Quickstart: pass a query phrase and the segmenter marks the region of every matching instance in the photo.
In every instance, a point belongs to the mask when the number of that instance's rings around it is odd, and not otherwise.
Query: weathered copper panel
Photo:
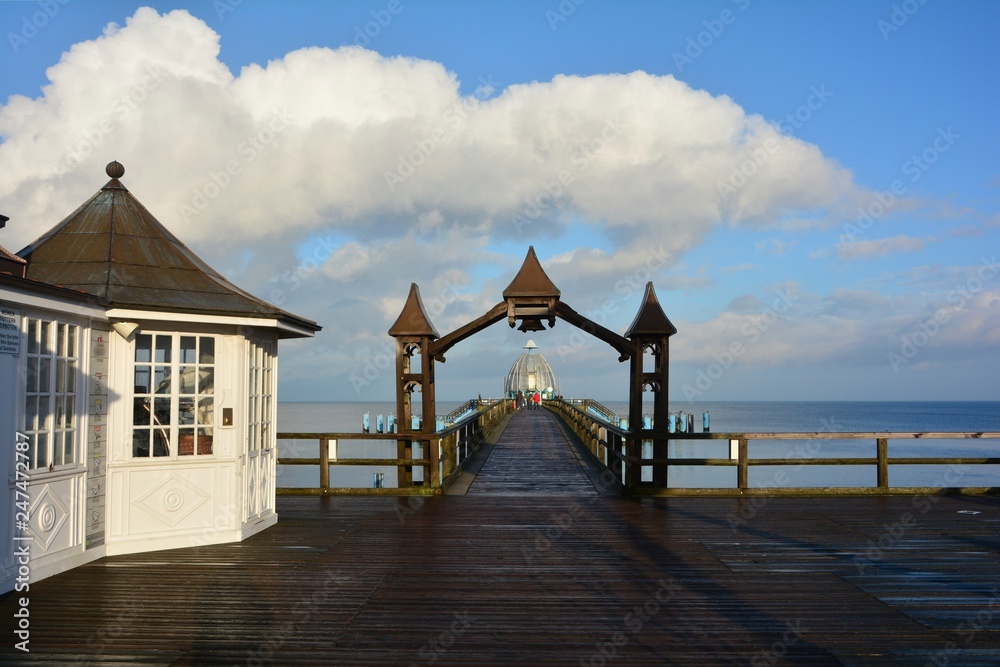
[[[274,318],[314,331],[320,329],[315,323],[286,312],[238,288],[209,266],[166,229],[118,180],[125,170],[119,163],[111,163],[107,174],[115,176],[103,188],[69,216],[18,254],[29,261],[25,277],[42,282],[74,288],[110,300],[112,306],[151,310],[165,310],[209,314],[227,314]]]
[[[548,277],[536,256],[533,246],[529,246],[527,255],[520,269],[506,289],[501,293],[505,300],[511,297],[542,297],[557,298],[561,295],[560,291]]]
[[[418,286],[412,282],[410,291],[401,313],[389,330],[389,335],[394,337],[405,336],[427,336],[433,339],[439,338],[439,334],[431,322],[423,305]]]
[[[645,291],[643,301],[634,320],[624,335],[630,339],[636,334],[672,335],[677,333],[677,329],[666,316],[659,303],[654,290],[652,282],[648,282]]]

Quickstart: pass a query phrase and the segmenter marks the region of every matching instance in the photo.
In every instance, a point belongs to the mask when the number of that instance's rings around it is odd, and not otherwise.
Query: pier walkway
[[[540,408],[519,410],[510,415],[499,442],[485,449],[486,462],[476,473],[467,494],[478,496],[592,496],[598,493],[595,482],[599,484],[599,473],[596,467],[582,451],[571,444],[572,435],[552,412]]]
[[[11,631],[0,648],[0,665],[511,665],[1000,665],[1000,498],[984,496],[680,498],[631,498],[605,494],[563,428],[544,411],[515,413],[464,493],[432,497],[278,497],[279,524],[241,543],[106,558],[34,584],[27,594],[9,594],[0,600],[3,627],[11,628],[20,595],[30,596],[30,655],[16,651]],[[520,448],[538,454],[534,472],[506,473],[530,457],[511,453]]]

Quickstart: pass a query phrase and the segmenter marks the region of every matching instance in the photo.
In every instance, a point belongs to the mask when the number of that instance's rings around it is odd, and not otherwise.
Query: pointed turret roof
[[[314,322],[286,312],[242,290],[214,270],[171,233],[118,180],[124,175],[124,167],[116,161],[108,165],[106,171],[111,180],[68,217],[17,254],[28,262],[26,276],[31,279],[82,291],[106,300],[114,307],[147,310],[276,319],[304,332],[315,332],[321,328]]]
[[[647,334],[671,336],[677,333],[677,329],[666,316],[659,303],[653,288],[653,284],[651,281],[647,283],[642,303],[634,320],[624,335],[627,339],[636,334]]]
[[[388,332],[391,337],[408,336],[428,336],[432,339],[439,339],[439,334],[431,322],[423,305],[418,286],[411,282],[411,288],[403,308],[395,323],[391,326]]]
[[[529,246],[527,255],[520,269],[503,293],[505,299],[512,297],[551,297],[558,298],[561,292],[552,282],[545,272],[536,256],[533,246]]]

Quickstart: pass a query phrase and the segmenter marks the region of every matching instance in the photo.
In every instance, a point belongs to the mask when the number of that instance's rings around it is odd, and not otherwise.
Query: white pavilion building
[[[35,581],[107,555],[237,541],[275,524],[276,445],[275,423],[278,340],[313,336],[319,326],[257,298],[230,283],[171,234],[120,182],[125,167],[114,161],[106,168],[111,180],[68,217],[15,255],[0,248],[0,450],[0,474],[9,481],[0,526],[0,592],[10,591],[25,578]]]

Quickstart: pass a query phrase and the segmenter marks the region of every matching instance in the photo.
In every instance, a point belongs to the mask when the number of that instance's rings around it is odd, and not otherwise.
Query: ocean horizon
[[[670,410],[695,414],[695,431],[701,432],[703,412],[709,412],[711,431],[728,433],[833,432],[1000,432],[1000,401],[718,401],[696,404],[670,403]],[[277,402],[277,432],[327,432],[362,433],[363,415],[368,412],[373,433],[378,415],[386,416],[395,412],[395,400],[383,401]],[[872,486],[875,482],[875,466],[753,466],[750,471],[750,485],[760,485],[787,472],[787,486]],[[956,439],[890,440],[890,456],[1000,457],[1000,440]],[[730,486],[735,477],[735,469],[686,466],[671,467],[671,486],[713,487]],[[332,466],[330,486],[371,487],[374,473],[384,472],[385,487],[395,486],[394,468],[373,466]],[[874,457],[875,441],[831,439],[811,441],[810,457]],[[944,473],[941,466],[892,466],[890,478],[894,486],[934,486]],[[676,441],[671,444],[671,457],[729,457],[728,441]],[[395,440],[387,440],[340,442],[340,457],[394,458]],[[750,443],[751,458],[802,458],[803,441],[755,440]],[[959,472],[960,480],[955,486],[1000,486],[1000,465],[978,465]],[[313,487],[318,485],[318,468],[279,466],[277,483],[279,487]],[[318,457],[318,440],[279,440],[279,457]],[[627,414],[627,400],[601,402],[618,416]],[[466,401],[438,401],[438,416],[446,415]]]

